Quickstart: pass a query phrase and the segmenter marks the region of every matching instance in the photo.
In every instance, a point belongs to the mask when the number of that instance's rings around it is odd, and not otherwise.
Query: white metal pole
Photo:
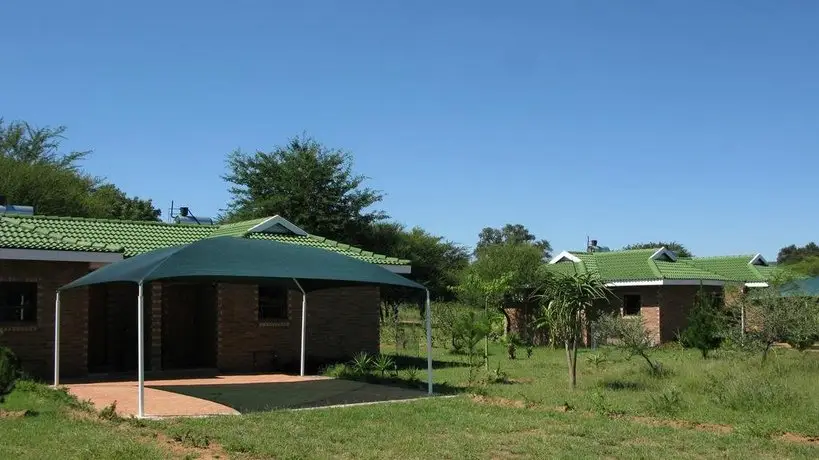
[[[54,387],[59,386],[60,362],[60,330],[61,324],[60,313],[60,292],[56,291],[55,310],[55,318],[54,341]]]
[[[293,280],[301,292],[302,294],[302,310],[301,333],[300,360],[300,376],[305,376],[306,352],[306,331],[307,309],[307,300],[306,293],[299,282],[294,278]]]
[[[426,331],[428,375],[428,394],[433,395],[433,372],[432,349],[432,341],[431,318],[430,297],[429,290],[426,290],[425,317],[426,315]]]
[[[138,285],[137,328],[138,341],[137,345],[138,349],[138,409],[137,418],[144,418],[144,308],[143,285],[141,281]]]

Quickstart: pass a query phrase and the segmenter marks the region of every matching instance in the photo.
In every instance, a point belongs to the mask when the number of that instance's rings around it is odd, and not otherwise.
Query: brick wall
[[[301,292],[291,290],[288,295],[288,321],[269,322],[263,323],[258,320],[258,307],[257,286],[249,285],[220,283],[217,292],[218,335],[217,344],[217,365],[221,371],[263,371],[280,368],[292,368],[299,363],[301,320]],[[379,347],[379,290],[374,287],[351,287],[313,292],[308,294],[307,339],[308,365],[335,360],[348,359],[361,350],[377,354]]]
[[[617,299],[612,302],[614,308],[622,310],[621,301],[624,295],[640,295],[642,304],[640,314],[647,329],[652,333],[655,343],[662,343],[676,340],[678,333],[687,327],[687,318],[700,286],[696,285],[686,286],[648,286],[611,288]],[[714,286],[701,286],[706,293],[718,293],[722,291],[722,287]]]
[[[54,316],[55,294],[58,287],[88,273],[89,263],[0,260],[0,281],[38,282],[37,301],[37,324],[20,323],[0,324],[0,345],[10,347],[22,361],[25,370],[37,377],[49,380],[53,378]],[[61,293],[61,376],[83,375],[87,372],[88,308],[88,288],[79,288]]]

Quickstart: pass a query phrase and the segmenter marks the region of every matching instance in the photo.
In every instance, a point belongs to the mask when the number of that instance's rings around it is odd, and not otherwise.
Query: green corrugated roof
[[[256,239],[263,239],[320,248],[344,254],[354,258],[372,263],[387,265],[409,265],[411,261],[377,254],[321,237],[313,235],[302,236],[298,235],[271,234],[267,233],[250,233],[247,238]]]
[[[235,236],[244,237],[250,229],[264,222],[270,218],[267,217],[221,225],[211,231],[210,237],[227,236]]]
[[[333,251],[368,262],[387,265],[409,265],[409,261],[370,252],[313,235],[302,236],[270,233],[248,233],[249,230],[268,219],[264,218],[216,226],[209,226],[190,224],[172,224],[159,222],[129,221],[49,216],[15,216],[0,216],[0,247],[8,248],[114,252],[122,252],[128,257],[161,248],[190,243],[210,236],[230,236],[268,239],[293,244],[311,246]]]
[[[660,258],[655,261],[652,257],[661,248],[644,249],[589,253],[585,252],[575,252],[569,253],[581,261],[575,262],[566,260],[549,265],[548,269],[557,273],[594,273],[606,282],[631,281],[675,280],[747,281],[735,277],[728,276],[721,272],[712,270],[694,263],[697,259],[680,259]],[[745,265],[751,260],[751,256],[745,259]],[[748,279],[752,281],[757,279]]]
[[[0,248],[51,250],[101,252],[121,252],[123,248],[118,245],[110,245],[96,241],[91,241],[87,238],[76,238],[69,234],[61,232],[47,226],[37,225],[38,222],[33,222],[27,219],[20,219],[12,217],[0,216]]]
[[[775,267],[762,265],[751,265],[750,263],[755,256],[753,255],[738,255],[734,256],[702,257],[697,258],[685,259],[685,262],[704,270],[719,274],[729,280],[739,282],[762,282],[770,280],[777,269]]]

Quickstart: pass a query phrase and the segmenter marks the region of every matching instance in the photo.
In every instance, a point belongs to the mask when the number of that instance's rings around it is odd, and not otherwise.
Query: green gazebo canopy
[[[218,281],[276,283],[295,286],[295,279],[307,291],[359,284],[392,285],[424,290],[424,286],[376,265],[326,250],[271,241],[245,239],[226,236],[204,239],[185,245],[156,250],[103,267],[60,288],[62,290],[90,285],[114,282],[128,282],[141,283],[157,280],[213,280]]]

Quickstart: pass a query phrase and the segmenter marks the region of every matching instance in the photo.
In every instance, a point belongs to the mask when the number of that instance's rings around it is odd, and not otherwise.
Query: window
[[[639,315],[642,306],[641,299],[640,295],[623,295],[623,315]]]
[[[25,282],[0,282],[0,322],[36,322],[37,308],[37,283]]]
[[[284,320],[288,320],[288,289],[277,286],[266,286],[260,285],[258,288],[258,297],[259,321]]]

